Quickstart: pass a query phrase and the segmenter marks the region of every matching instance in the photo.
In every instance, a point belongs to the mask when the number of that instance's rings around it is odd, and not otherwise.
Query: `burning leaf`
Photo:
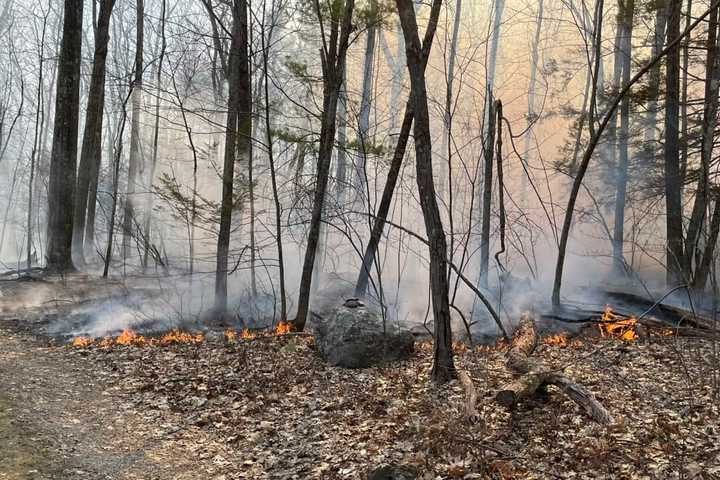
[[[164,335],[160,340],[162,344],[185,343],[200,343],[204,341],[204,336],[201,334],[193,334],[176,329]]]
[[[118,345],[145,345],[146,341],[144,336],[138,334],[132,330],[126,328],[122,333],[114,342]]]
[[[288,322],[281,322],[277,324],[275,331],[276,334],[281,335],[289,333],[293,331],[294,331],[294,326],[292,323]]]
[[[236,342],[238,338],[238,332],[232,329],[226,329],[224,332],[225,340],[231,343],[235,343]]]
[[[556,334],[558,335],[553,335],[545,337],[543,341],[544,345],[554,345],[564,347],[568,345],[568,339],[566,335],[560,334]]]
[[[602,316],[603,323],[598,324],[601,336],[616,338],[626,341],[633,341],[639,338],[636,331],[638,320],[633,316],[624,319],[615,314],[610,306],[607,306]]]
[[[242,330],[241,337],[241,338],[245,340],[247,340],[255,338],[255,334],[250,331],[250,330],[246,328]]]
[[[91,345],[94,341],[94,340],[88,337],[80,336],[81,337],[76,337],[73,341],[73,346],[78,347],[86,347]]]

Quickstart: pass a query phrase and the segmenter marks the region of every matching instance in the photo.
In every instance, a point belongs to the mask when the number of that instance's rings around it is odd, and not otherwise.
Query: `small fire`
[[[146,340],[144,336],[138,334],[134,331],[130,329],[125,329],[120,336],[115,339],[115,343],[118,345],[146,345]]]
[[[294,331],[294,325],[290,322],[281,322],[277,324],[275,331],[276,334],[279,335],[287,334],[293,331]]]
[[[567,334],[558,334],[554,335],[551,335],[543,338],[543,345],[557,346],[562,348],[569,347],[567,346],[577,349],[582,348],[583,344],[582,340],[574,339],[571,340]]]
[[[205,339],[203,334],[193,334],[176,329],[164,335],[159,341],[163,344],[193,343],[202,343]]]
[[[475,346],[475,351],[479,352],[488,353],[497,352],[506,350],[509,346],[507,342],[504,338],[499,338],[495,344],[483,345],[479,345]]]
[[[603,323],[598,324],[601,336],[621,339],[625,341],[633,341],[639,338],[636,332],[636,328],[638,323],[637,319],[633,316],[624,319],[615,314],[610,306],[607,306],[602,316]]]
[[[232,329],[227,329],[224,331],[224,335],[227,342],[234,343],[237,341],[238,337],[237,331],[236,331]]]
[[[126,329],[119,336],[115,338],[107,336],[100,340],[84,336],[76,337],[71,344],[76,347],[87,347],[95,344],[101,348],[109,348],[116,345],[131,346],[160,345],[166,345],[188,343],[201,343],[206,339],[202,333],[194,334],[175,329],[158,338],[147,338],[130,329]]]
[[[73,346],[78,347],[87,347],[91,345],[94,341],[93,339],[88,337],[80,336],[81,337],[76,337],[73,341]]]
[[[546,345],[553,345],[562,347],[566,347],[568,344],[568,339],[566,335],[560,334],[548,336],[543,339],[543,343]]]
[[[246,328],[245,327],[241,333],[240,338],[247,340],[252,339],[256,337],[256,335]]]

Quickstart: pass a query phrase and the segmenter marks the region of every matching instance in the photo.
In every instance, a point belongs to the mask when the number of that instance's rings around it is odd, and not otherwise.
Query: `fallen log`
[[[477,392],[469,375],[465,371],[459,370],[457,372],[457,377],[465,392],[465,418],[471,423],[476,423],[480,418],[479,414],[476,408],[477,398]]]
[[[507,356],[506,366],[517,376],[513,380],[504,385],[496,394],[495,401],[506,408],[513,408],[518,402],[530,398],[547,385],[553,385],[557,387],[584,410],[590,417],[599,423],[608,425],[614,422],[613,417],[595,397],[592,393],[563,374],[548,368],[539,361],[530,357],[538,344],[538,337],[534,320],[528,313],[522,315],[520,323],[514,335]]]
[[[605,291],[608,298],[633,306],[639,307],[645,310],[644,314],[654,313],[656,317],[669,323],[673,326],[687,327],[688,326],[700,329],[710,330],[714,329],[715,322],[710,318],[698,312],[689,310],[665,303],[653,301],[644,297],[627,292]]]

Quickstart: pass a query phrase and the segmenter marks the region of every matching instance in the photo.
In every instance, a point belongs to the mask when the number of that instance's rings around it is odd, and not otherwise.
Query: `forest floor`
[[[504,347],[458,348],[456,365],[469,373],[479,394],[480,422],[471,423],[463,416],[464,393],[457,381],[437,389],[428,379],[432,356],[431,345],[423,342],[410,360],[387,367],[352,371],[326,366],[317,355],[312,337],[301,335],[271,335],[231,342],[223,338],[183,344],[78,347],[48,344],[48,340],[18,331],[17,322],[0,322],[0,453],[0,479],[364,479],[372,468],[393,462],[414,467],[423,479],[448,478],[577,478],[720,479],[720,402],[713,387],[713,345],[706,340],[672,337],[653,337],[630,343],[612,339],[582,337],[563,345],[541,345],[535,355],[588,387],[618,420],[607,428],[591,421],[566,397],[550,387],[549,395],[508,412],[493,403],[494,391],[511,377],[504,365]]]
[[[720,414],[718,345],[703,339],[672,336],[647,336],[632,342],[599,337],[595,326],[576,337],[540,345],[534,356],[550,367],[558,368],[592,392],[617,420],[611,427],[596,424],[574,403],[551,386],[548,394],[508,411],[494,404],[494,393],[512,377],[504,365],[506,346],[456,347],[456,366],[469,374],[477,390],[479,421],[470,423],[464,414],[464,391],[458,382],[435,388],[428,378],[433,354],[430,342],[419,343],[411,359],[382,368],[347,370],[328,366],[319,358],[311,335],[260,335],[251,339],[227,339],[220,331],[197,342],[120,345],[115,342],[76,346],[51,333],[53,324],[75,329],[71,314],[91,298],[119,298],[133,293],[121,281],[89,282],[87,277],[78,276],[57,281],[3,282],[0,298],[0,480],[97,480],[366,479],[370,470],[384,464],[402,464],[418,470],[420,479],[606,478],[611,479],[720,479]]]

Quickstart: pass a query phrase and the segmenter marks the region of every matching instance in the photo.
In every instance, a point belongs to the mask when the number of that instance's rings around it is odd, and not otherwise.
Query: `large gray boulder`
[[[365,368],[408,358],[413,351],[414,337],[410,331],[402,329],[395,325],[387,324],[385,330],[380,315],[366,308],[360,300],[348,299],[343,305],[337,308],[326,318],[314,317],[314,328],[316,341],[320,354],[330,365],[348,368]]]

